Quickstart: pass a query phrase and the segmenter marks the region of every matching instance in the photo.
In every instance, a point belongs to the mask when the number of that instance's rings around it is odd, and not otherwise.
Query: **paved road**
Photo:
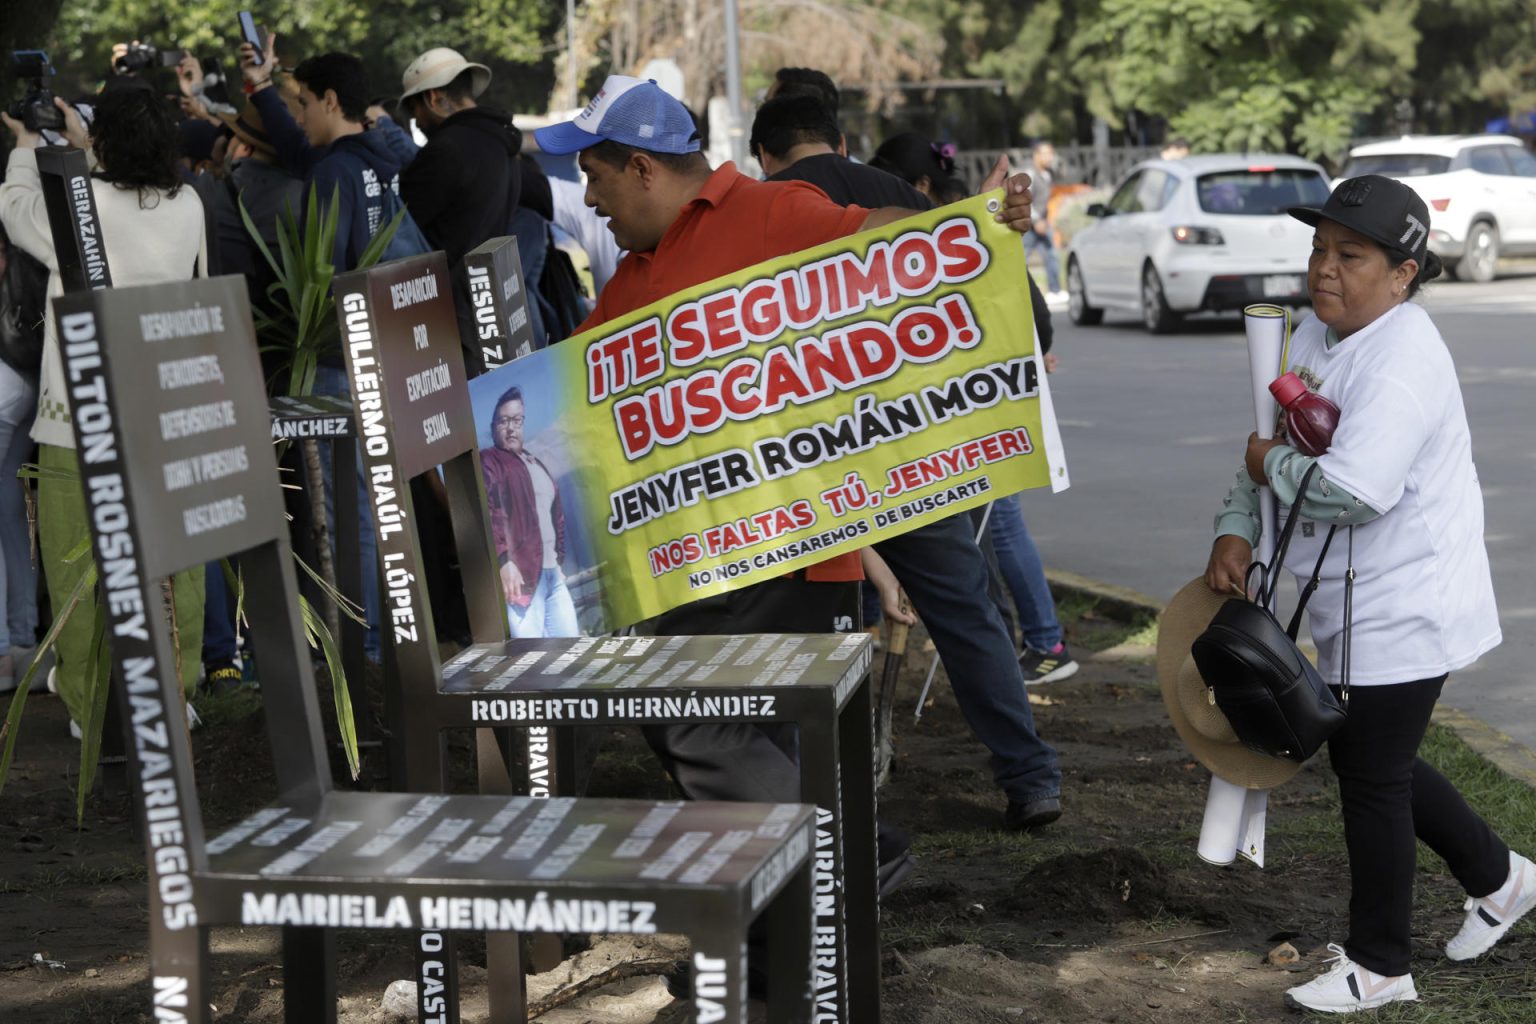
[[[1203,570],[1210,544],[1212,518],[1237,468],[1252,420],[1244,337],[1238,317],[1192,319],[1182,334],[1154,338],[1129,319],[1111,313],[1104,327],[1074,328],[1062,310],[1056,315],[1057,347],[1064,368],[1051,381],[1074,487],[1060,495],[1026,494],[1024,511],[1047,564],[1126,585],[1163,600]],[[1446,700],[1536,749],[1536,269],[1486,285],[1439,282],[1426,290],[1425,301],[1453,351],[1465,396],[1479,472],[1487,504],[1487,535],[1505,642],[1476,666],[1457,675],[1447,689]]]

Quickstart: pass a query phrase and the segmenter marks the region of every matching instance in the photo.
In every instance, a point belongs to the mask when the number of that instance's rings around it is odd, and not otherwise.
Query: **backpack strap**
[[[1273,607],[1275,592],[1278,582],[1278,569],[1283,567],[1285,558],[1305,494],[1313,474],[1317,469],[1315,461],[1308,469],[1302,480],[1297,496],[1288,514],[1274,554],[1263,574],[1263,583],[1255,601],[1265,607]]]
[[[1356,575],[1353,565],[1353,537],[1354,525],[1348,527],[1348,564],[1345,578],[1344,629],[1341,641],[1341,686],[1342,704],[1347,712],[1348,707],[1351,670],[1352,602],[1353,587]]]
[[[1294,642],[1298,634],[1301,618],[1308,602],[1320,583],[1320,573],[1333,539],[1337,530],[1337,526],[1331,526],[1328,533],[1311,577],[1301,593],[1298,604],[1286,632]],[[1350,536],[1352,547],[1352,526]]]

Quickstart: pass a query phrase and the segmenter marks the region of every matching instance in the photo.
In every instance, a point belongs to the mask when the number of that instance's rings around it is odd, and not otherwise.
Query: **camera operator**
[[[55,99],[64,117],[63,135],[72,146],[85,150],[92,170],[98,229],[116,287],[189,280],[206,266],[203,206],[194,192],[183,184],[178,158],[178,127],[169,106],[149,87],[134,85],[106,90],[94,99],[94,116],[89,134],[75,109]],[[41,560],[53,609],[64,609],[90,560],[69,555],[89,538],[83,492],[76,472],[63,369],[52,314],[45,326],[40,395],[32,436],[40,445],[39,462],[45,471],[40,481],[38,515]],[[41,138],[19,121],[0,114],[0,119],[16,140],[0,190],[0,221],[13,243],[49,267],[49,296],[63,293],[35,152]],[[58,636],[54,685],[76,723],[86,721],[92,656],[95,591],[88,591]],[[175,577],[175,594],[184,684],[195,684],[202,656],[202,567]]]
[[[179,104],[183,114],[192,119],[207,121],[217,125],[223,123],[222,119],[235,116],[238,111],[228,102],[228,97],[223,87],[223,76],[217,72],[205,73],[201,63],[197,57],[191,54],[185,54],[176,66],[176,74],[180,93]]]

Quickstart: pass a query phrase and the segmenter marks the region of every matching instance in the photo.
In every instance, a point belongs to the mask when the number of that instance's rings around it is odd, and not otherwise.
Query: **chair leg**
[[[812,925],[814,914],[812,864],[808,861],[787,883],[764,912],[768,936],[768,1020],[780,1024],[799,1024],[813,1018],[813,962]],[[834,1000],[828,1007],[815,1007],[835,1015],[838,1008]]]
[[[209,982],[207,932],[205,928],[193,927],[175,931],[152,925],[150,940],[152,983],[152,997],[155,1019],[184,1020],[198,1024],[212,1024],[211,992]]]
[[[416,968],[418,1021],[422,1024],[459,1024],[459,992],[455,933],[450,931],[417,933]]]
[[[285,1024],[335,1024],[337,1017],[337,1003],[335,969],[335,932],[326,928],[284,927],[282,931]]]
[[[696,1021],[722,1021],[731,1024],[748,1024],[746,922],[730,916],[725,918],[728,927],[703,930],[694,933],[691,966]],[[808,925],[805,934],[809,936]]]
[[[527,1024],[527,991],[521,947],[523,937],[514,932],[487,933],[487,976],[490,1024]]]

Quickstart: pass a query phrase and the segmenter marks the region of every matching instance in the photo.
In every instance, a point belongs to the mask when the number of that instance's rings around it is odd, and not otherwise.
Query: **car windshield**
[[[1283,213],[1287,207],[1301,205],[1320,205],[1327,200],[1329,190],[1325,179],[1315,171],[1303,169],[1282,169],[1254,167],[1244,170],[1227,171],[1201,175],[1197,180],[1197,194],[1201,209],[1207,213],[1237,215],[1273,215]]]
[[[1393,177],[1413,177],[1445,173],[1450,169],[1451,158],[1446,156],[1420,153],[1387,153],[1352,157],[1347,163],[1341,176],[1347,178],[1368,174],[1377,174]]]

